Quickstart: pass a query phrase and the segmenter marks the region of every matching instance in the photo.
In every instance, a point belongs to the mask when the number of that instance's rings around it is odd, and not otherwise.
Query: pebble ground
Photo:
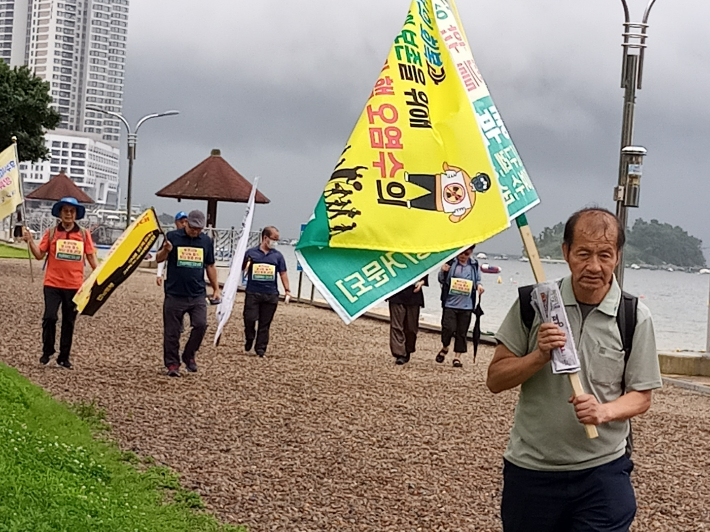
[[[140,271],[118,289],[96,316],[78,318],[73,353],[74,371],[40,365],[42,300],[42,281],[29,282],[27,261],[0,260],[0,293],[3,309],[0,324],[0,358],[60,399],[68,401],[93,401],[106,410],[113,434],[121,448],[149,456],[181,473],[184,485],[199,492],[212,512],[225,522],[248,525],[250,531],[399,531],[499,531],[502,455],[510,428],[518,391],[493,395],[485,388],[485,372],[493,350],[483,347],[474,366],[470,353],[461,370],[433,361],[438,346],[435,334],[420,334],[418,351],[407,366],[395,366],[388,349],[388,324],[362,319],[347,327],[330,311],[294,304],[280,305],[272,327],[272,339],[265,359],[244,353],[240,297],[218,348],[211,345],[215,329],[214,309],[210,309],[208,335],[198,356],[199,372],[176,379],[167,378],[162,367],[161,293],[151,273]],[[633,531],[710,531],[710,397],[667,386],[655,394],[651,411],[634,422],[636,470],[633,475],[639,509]]]

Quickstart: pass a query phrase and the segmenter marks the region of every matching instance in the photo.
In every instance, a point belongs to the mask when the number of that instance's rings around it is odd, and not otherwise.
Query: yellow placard
[[[276,268],[273,264],[255,263],[252,268],[252,280],[257,281],[274,281],[276,278]]]
[[[181,246],[177,248],[177,267],[201,268],[203,267],[204,259],[204,251],[202,248],[186,247]]]
[[[449,295],[453,295],[470,296],[472,292],[473,288],[473,281],[469,279],[456,278],[452,278],[450,287],[449,291]]]
[[[59,239],[56,241],[55,258],[59,260],[70,261],[80,261],[83,259],[84,251],[84,245],[83,241],[72,240],[68,239]]]

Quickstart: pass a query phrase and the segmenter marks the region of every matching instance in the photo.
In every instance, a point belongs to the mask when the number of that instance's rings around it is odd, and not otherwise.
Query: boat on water
[[[705,268],[698,270],[698,274],[710,274],[710,269]]]
[[[522,262],[530,262],[529,258],[522,256],[524,257],[520,257],[519,261]]]
[[[635,270],[639,270],[641,269],[639,265],[634,263],[630,265],[630,269]]]
[[[476,255],[476,258],[481,260],[485,260],[487,259],[487,255],[485,253],[481,252]]]
[[[501,272],[503,270],[498,266],[493,265],[486,263],[480,265],[481,272],[486,273],[497,274]]]

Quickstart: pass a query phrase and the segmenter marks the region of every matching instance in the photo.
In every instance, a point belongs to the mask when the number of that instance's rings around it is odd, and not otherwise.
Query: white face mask
[[[278,245],[278,241],[270,239],[267,239],[266,242],[267,247],[270,249],[275,249]]]

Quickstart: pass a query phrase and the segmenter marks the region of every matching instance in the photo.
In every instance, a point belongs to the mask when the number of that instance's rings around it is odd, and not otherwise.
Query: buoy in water
[[[498,276],[497,280],[497,284],[502,284],[502,277],[500,276]]]

